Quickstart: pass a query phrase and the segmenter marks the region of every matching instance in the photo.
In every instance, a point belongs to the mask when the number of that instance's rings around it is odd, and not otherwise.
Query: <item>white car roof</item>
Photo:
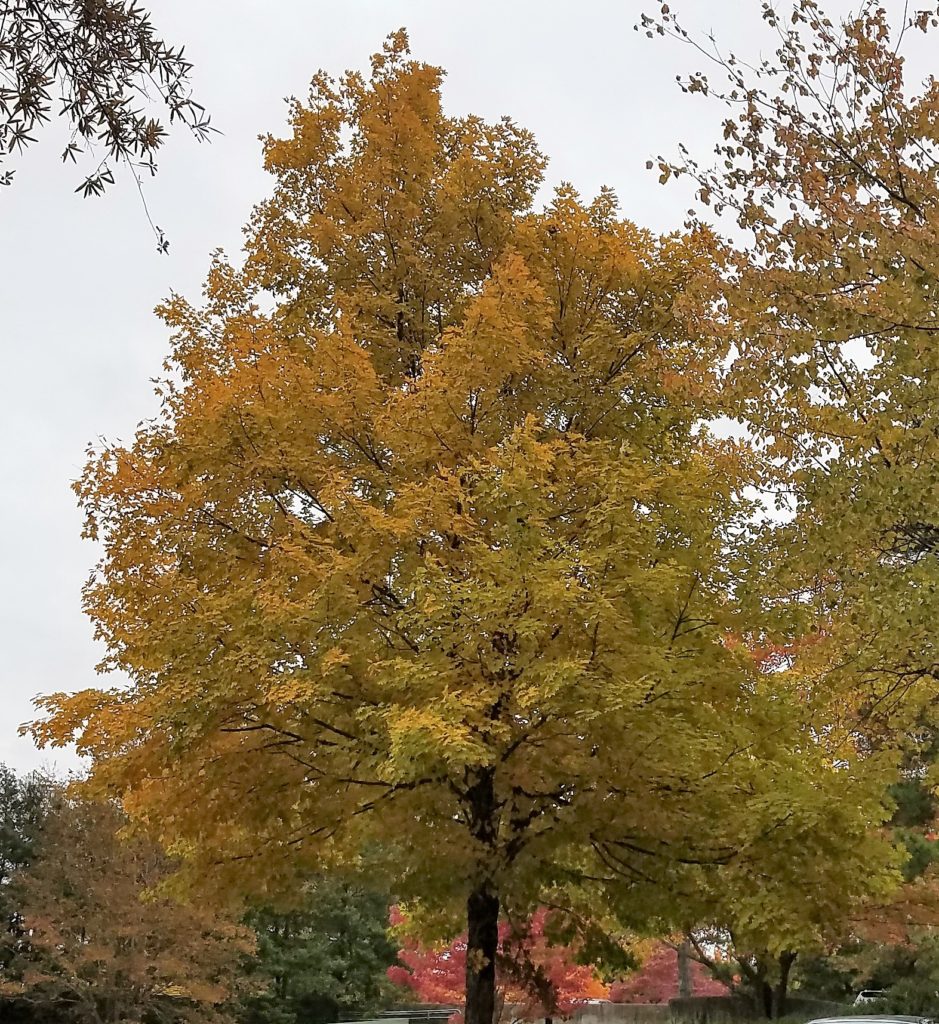
[[[927,1017],[899,1015],[851,1015],[845,1016],[820,1018],[810,1021],[809,1024],[920,1024],[931,1019]]]

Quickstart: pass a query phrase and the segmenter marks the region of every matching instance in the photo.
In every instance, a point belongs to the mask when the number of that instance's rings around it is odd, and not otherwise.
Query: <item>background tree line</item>
[[[428,944],[384,891],[342,878],[321,875],[308,880],[298,898],[238,912],[201,901],[183,901],[167,890],[174,864],[152,841],[132,832],[129,821],[114,805],[83,801],[40,772],[18,777],[6,767],[0,770],[0,911],[0,1006],[4,1019],[21,1024],[110,1024],[123,1019],[150,1022],[214,1021],[244,1024],[309,1024],[413,1002],[458,1006],[464,997],[467,939]],[[889,1006],[897,1011],[924,1012],[933,1006],[938,962],[933,929],[939,916],[939,896],[931,883],[931,866],[939,857],[935,800],[917,765],[910,763],[906,781],[898,785],[893,827],[912,853],[904,868],[907,885],[890,905],[869,907],[858,917],[833,923],[825,937],[830,941],[793,952],[790,982],[798,996],[849,1002],[858,988],[889,988]],[[590,997],[632,1002],[665,1002],[679,994],[678,934],[618,936],[592,948],[574,943],[543,909],[522,931],[500,928],[499,1004],[522,1018],[569,1013]],[[703,921],[690,934],[695,995],[738,994],[751,1001],[755,1017],[766,1011],[763,986],[771,981],[774,964],[757,948],[737,947],[731,930]],[[781,933],[768,932],[768,945]]]

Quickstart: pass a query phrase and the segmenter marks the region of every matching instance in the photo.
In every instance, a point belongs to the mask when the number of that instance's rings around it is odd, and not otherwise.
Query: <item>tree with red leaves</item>
[[[654,1004],[665,1003],[679,995],[679,971],[678,954],[675,948],[663,943],[656,947],[643,964],[641,969],[626,979],[615,983],[611,986],[609,999],[614,1002]],[[690,961],[690,968],[693,994],[697,996],[719,996],[728,994],[727,988],[713,977],[700,962]]]
[[[592,967],[576,963],[575,951],[568,946],[552,945],[545,935],[548,913],[543,909],[536,912],[523,928],[514,930],[507,922],[500,927],[497,966],[498,1003],[503,1017],[511,1007],[511,1018],[535,1018],[570,1015],[577,1006],[590,1000],[607,998],[608,990]],[[423,946],[406,931],[407,918],[396,908],[392,912],[392,924],[401,927],[402,948],[399,952],[400,965],[387,969],[390,981],[414,992],[422,1002],[458,1005],[464,1000],[467,949],[466,935],[462,935],[445,947],[433,949]]]

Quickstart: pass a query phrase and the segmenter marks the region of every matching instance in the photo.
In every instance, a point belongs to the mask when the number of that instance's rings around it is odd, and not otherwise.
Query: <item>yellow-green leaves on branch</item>
[[[779,500],[795,517],[766,558],[776,566],[771,594],[797,631],[812,622],[824,641],[817,646],[816,677],[828,692],[842,691],[846,705],[861,713],[867,741],[877,745],[916,731],[935,703],[939,606],[939,388],[936,310],[939,299],[939,158],[936,151],[939,85],[933,78],[911,88],[905,52],[937,25],[935,4],[909,15],[869,3],[840,23],[813,0],[798,0],[786,11],[765,5],[764,16],[776,34],[778,52],[755,67],[733,56],[717,59],[727,84],[706,86],[732,103],[718,167],[706,168],[691,162],[677,169],[698,179],[702,198],[734,211],[756,241],[756,260],[743,264],[730,303],[742,337],[736,368],[740,412],[776,463]],[[674,13],[662,7],[661,29],[682,34]]]

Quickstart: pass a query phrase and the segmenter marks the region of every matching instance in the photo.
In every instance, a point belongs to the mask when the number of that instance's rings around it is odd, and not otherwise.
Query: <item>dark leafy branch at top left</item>
[[[125,164],[139,183],[142,173],[156,173],[155,157],[168,132],[153,110],[164,107],[169,123],[184,123],[201,142],[213,131],[204,108],[192,98],[190,88],[191,65],[181,48],[170,47],[158,36],[147,11],[131,0],[0,0],[0,184],[10,185],[14,170],[2,166],[35,141],[37,130],[56,115],[66,118],[72,133],[61,158],[75,163],[83,154],[94,163],[76,190],[87,196],[101,194],[114,180],[114,165]]]

